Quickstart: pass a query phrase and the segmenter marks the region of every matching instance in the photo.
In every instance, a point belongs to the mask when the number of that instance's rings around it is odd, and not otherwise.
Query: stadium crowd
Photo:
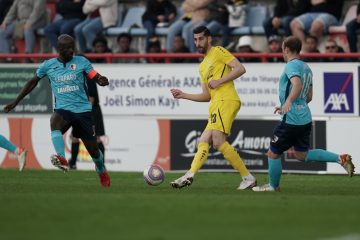
[[[292,35],[299,37],[303,43],[302,53],[334,53],[357,52],[357,34],[360,24],[360,5],[359,1],[331,0],[274,0],[267,4],[254,0],[148,0],[136,1],[136,5],[121,0],[0,0],[0,54],[13,53],[57,53],[57,37],[62,34],[69,34],[75,38],[78,54],[99,53],[195,53],[196,49],[192,37],[192,30],[198,26],[205,25],[217,38],[217,44],[222,46],[235,53],[254,53],[259,52],[280,53],[282,39],[287,36]],[[250,14],[251,8],[259,6],[266,10],[265,16],[255,16],[264,19],[260,26],[260,32],[254,33],[249,25],[252,20]],[[142,60],[132,58],[114,58],[112,62],[121,63],[129,62],[134,63]],[[130,8],[139,8],[143,9],[141,16],[128,16]],[[122,27],[125,21],[138,17],[141,23],[132,22],[131,26],[126,28]],[[243,57],[239,60],[246,62],[258,62],[262,59],[251,57]],[[148,63],[167,62],[162,58],[146,59]],[[334,34],[329,31],[332,26],[342,26],[343,29]],[[351,59],[326,58],[326,61],[351,61]],[[168,62],[188,62],[193,60],[176,58]],[[131,33],[133,28],[145,30],[144,33],[135,34]],[[109,34],[109,29],[116,29],[120,31],[116,36]],[[274,57],[267,59],[271,62],[283,61],[280,58]],[[13,61],[13,59],[0,58],[0,62]],[[315,61],[321,61],[325,59],[318,58],[306,60]],[[45,47],[39,48],[40,42],[45,42]],[[96,62],[106,62],[106,59],[97,59]],[[253,40],[260,37],[264,40],[259,42]],[[134,44],[135,37],[140,44]],[[242,31],[248,27],[250,31]],[[138,41],[141,37],[145,41]],[[349,10],[357,8],[354,12]]]

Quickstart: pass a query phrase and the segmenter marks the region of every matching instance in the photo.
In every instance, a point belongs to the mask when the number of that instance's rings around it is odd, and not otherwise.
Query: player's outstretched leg
[[[257,183],[256,179],[248,170],[239,155],[235,148],[230,145],[226,140],[219,148],[218,150],[222,153],[225,159],[228,160],[233,167],[235,169],[239,172],[242,177],[242,182],[241,180],[239,187],[236,189],[241,190],[250,189],[255,186],[257,185]]]
[[[315,162],[313,161],[320,162],[331,162],[338,163],[344,168],[350,178],[351,177],[353,176],[355,167],[352,161],[352,157],[348,154],[343,154],[341,155],[334,153],[321,149],[314,149],[309,151],[308,151],[307,155],[305,159],[305,162]]]
[[[183,176],[171,182],[170,185],[174,188],[181,188],[192,185],[193,180],[194,176],[198,171],[207,159],[208,155],[209,148],[209,144],[206,142],[201,142],[198,144],[198,148],[197,153],[196,153],[192,162],[190,170]]]

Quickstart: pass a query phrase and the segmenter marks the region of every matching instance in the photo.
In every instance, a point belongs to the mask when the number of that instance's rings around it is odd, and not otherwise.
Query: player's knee
[[[298,21],[294,20],[290,22],[290,28],[292,31],[301,30],[302,30],[302,26],[301,25]]]
[[[223,143],[217,142],[213,142],[213,144],[212,145],[214,149],[219,150],[219,149],[222,144]]]
[[[281,156],[273,152],[269,149],[267,153],[268,158],[273,159],[277,159]]]
[[[322,36],[322,35],[324,31],[324,26],[322,22],[318,21],[314,21],[311,27],[310,31],[310,35],[318,37]]]

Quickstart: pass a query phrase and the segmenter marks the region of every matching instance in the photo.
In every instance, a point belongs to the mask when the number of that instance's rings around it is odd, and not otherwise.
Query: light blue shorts
[[[333,15],[326,13],[306,13],[301,15],[300,16],[295,18],[294,20],[300,23],[305,32],[309,32],[310,29],[313,22],[316,21],[320,21],[324,26],[325,32],[327,32],[329,26],[339,25],[339,21]]]

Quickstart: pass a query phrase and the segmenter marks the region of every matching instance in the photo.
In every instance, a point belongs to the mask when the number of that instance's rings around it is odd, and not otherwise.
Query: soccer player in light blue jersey
[[[59,36],[58,41],[58,46],[59,56],[45,61],[39,66],[34,77],[28,81],[15,100],[4,107],[4,112],[9,112],[28,94],[37,86],[38,82],[46,76],[49,78],[52,90],[55,100],[54,112],[51,117],[50,123],[51,127],[51,139],[57,155],[51,156],[51,161],[53,165],[64,171],[68,171],[68,163],[65,157],[65,146],[63,138],[63,134],[71,127],[73,128],[73,136],[81,139],[86,147],[94,162],[99,176],[100,182],[103,187],[110,187],[110,178],[106,170],[104,162],[104,158],[98,147],[92,115],[92,107],[88,97],[87,90],[86,78],[94,80],[101,86],[105,86],[109,84],[108,79],[95,71],[90,63],[85,57],[79,56],[74,56],[75,46],[74,39],[68,35],[64,34]]]
[[[353,176],[354,171],[354,167],[351,156],[347,154],[340,155],[325,150],[319,149],[309,150],[310,144],[310,136],[312,125],[312,116],[308,104],[312,99],[313,90],[312,89],[312,71],[306,63],[299,59],[299,54],[302,46],[300,39],[292,36],[285,39],[282,45],[283,56],[286,63],[285,69],[283,73],[280,77],[279,86],[279,97],[281,106],[275,108],[275,113],[281,114],[281,123],[275,128],[268,152],[268,165],[269,183],[262,186],[253,187],[253,191],[280,191],[280,180],[282,172],[281,155],[290,148],[294,148],[296,159],[307,162],[315,161],[320,162],[332,162],[340,164],[343,166],[349,176]]]

